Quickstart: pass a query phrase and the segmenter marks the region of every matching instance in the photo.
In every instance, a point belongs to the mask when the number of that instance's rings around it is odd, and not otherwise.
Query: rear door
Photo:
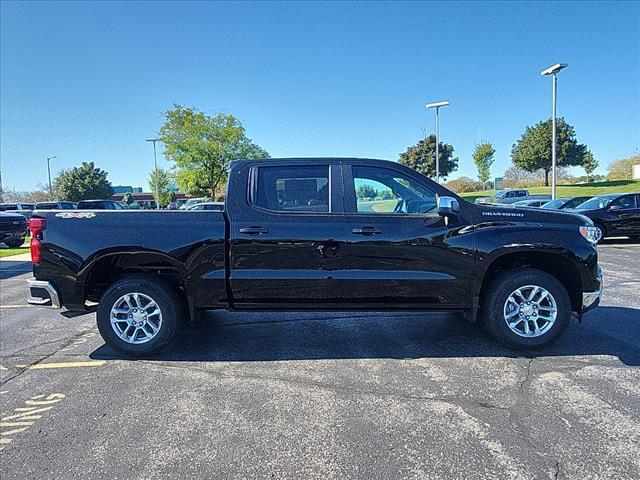
[[[471,299],[468,290],[473,255],[471,251],[464,248],[465,242],[461,235],[473,235],[472,231],[463,233],[465,223],[462,217],[454,218],[447,226],[436,210],[436,186],[407,170],[387,164],[344,163],[345,204],[347,235],[348,303],[372,309],[427,308],[466,306]],[[470,238],[466,237],[467,244],[472,245]]]
[[[230,283],[236,308],[276,309],[327,308],[339,304],[345,296],[346,260],[344,251],[346,235],[342,196],[341,166],[339,161],[254,162],[239,170],[230,226],[231,250]]]

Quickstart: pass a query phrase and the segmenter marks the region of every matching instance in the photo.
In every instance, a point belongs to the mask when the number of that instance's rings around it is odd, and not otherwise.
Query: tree
[[[111,197],[114,193],[111,184],[107,179],[108,173],[105,171],[95,167],[93,162],[83,162],[80,166],[67,170],[63,170],[56,178],[53,186],[54,191],[59,199],[77,202],[82,200],[93,199],[103,199]]]
[[[490,178],[490,169],[495,160],[494,156],[495,154],[495,148],[490,142],[482,142],[477,144],[476,143],[472,156],[478,171],[478,180],[483,183],[483,187]]]
[[[122,201],[128,205],[130,205],[135,201],[131,192],[127,192],[125,193],[124,193]]]
[[[587,150],[584,155],[583,163],[582,165],[585,172],[587,176],[587,180],[588,182],[591,175],[599,165],[599,163],[594,157],[591,151]]]
[[[524,170],[531,172],[541,169],[544,171],[545,185],[548,186],[552,159],[552,120],[547,120],[530,127],[526,127],[525,131],[517,143],[513,145],[511,155],[513,163]],[[582,165],[584,160],[584,155],[587,150],[586,146],[577,142],[573,127],[560,118],[557,122],[557,166],[563,167]]]
[[[405,152],[400,154],[399,159],[399,163],[407,166],[431,178],[435,178],[435,135],[432,134],[420,141],[415,145],[408,148]],[[449,144],[445,144],[439,141],[439,154],[440,158],[439,167],[440,176],[444,179],[452,172],[457,170],[458,162],[458,157],[453,158],[454,148]]]
[[[148,178],[148,183],[153,195],[156,204],[162,207],[166,206],[171,200],[171,185],[173,181],[173,177],[166,169],[159,168],[151,172]]]
[[[370,198],[374,198],[378,196],[378,192],[372,185],[368,184],[362,184],[357,190],[356,194],[358,199]]]
[[[252,158],[269,158],[268,153],[248,138],[242,125],[234,116],[221,113],[211,116],[194,108],[188,108],[175,104],[172,109],[164,113],[165,121],[160,130],[160,139],[165,145],[165,156],[175,164],[177,182],[180,189],[187,193],[195,195],[207,195],[214,199],[219,186],[224,184],[230,164],[233,160]]]
[[[3,191],[3,202],[13,203],[20,202],[36,203],[50,200],[50,197],[48,187],[42,184],[38,184],[37,189],[32,191],[17,191],[14,187]]]
[[[631,179],[633,174],[632,172],[634,164],[640,164],[640,155],[635,155],[629,158],[621,159],[617,160],[611,163],[608,167],[609,172],[607,176],[608,180],[614,180]]]

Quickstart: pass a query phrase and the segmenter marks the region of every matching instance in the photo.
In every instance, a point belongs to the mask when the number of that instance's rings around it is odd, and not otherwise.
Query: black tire
[[[571,314],[571,306],[569,296],[563,285],[554,277],[542,271],[531,268],[520,268],[502,273],[494,279],[484,293],[482,300],[482,319],[490,334],[501,343],[511,348],[521,350],[535,349],[553,343],[563,335],[569,325]],[[504,308],[509,297],[517,288],[533,285],[546,289],[551,295],[555,301],[557,309],[556,319],[548,330],[536,337],[526,337],[518,335],[511,330],[505,319]]]
[[[18,238],[16,239],[4,240],[4,243],[10,248],[17,248],[23,245],[24,241],[24,238]]]
[[[107,344],[119,352],[132,357],[146,356],[160,351],[168,345],[176,335],[179,328],[184,321],[185,309],[184,303],[174,287],[160,279],[143,276],[134,276],[121,279],[112,285],[102,296],[97,312],[97,325],[102,337]],[[156,334],[145,343],[134,344],[120,338],[112,326],[111,321],[111,310],[118,300],[128,293],[140,293],[152,299],[160,309],[162,321]]]

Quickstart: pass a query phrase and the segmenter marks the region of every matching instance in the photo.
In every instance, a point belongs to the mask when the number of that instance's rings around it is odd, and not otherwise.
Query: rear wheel
[[[506,346],[517,349],[532,349],[553,343],[565,332],[569,324],[571,313],[569,296],[562,284],[554,277],[542,271],[530,268],[525,268],[505,272],[497,277],[484,294],[482,309],[483,319],[491,335]]]
[[[109,346],[126,355],[133,356],[148,355],[159,351],[168,345],[174,337],[184,317],[184,306],[174,287],[159,279],[144,277],[127,277],[113,284],[102,296],[97,313],[97,323],[101,336]]]
[[[4,240],[4,243],[10,248],[17,248],[23,245],[24,241],[24,239],[22,238],[18,238],[16,239]]]

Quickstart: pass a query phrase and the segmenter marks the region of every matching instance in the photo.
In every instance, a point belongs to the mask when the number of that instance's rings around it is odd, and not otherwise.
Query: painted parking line
[[[33,305],[28,304],[24,304],[22,305],[0,305],[0,309],[6,309],[25,308],[35,308],[35,306]]]
[[[107,362],[104,360],[98,360],[94,361],[89,361],[67,362],[46,363],[42,363],[31,365],[16,365],[17,368],[30,369],[30,370],[37,369],[45,369],[64,368],[87,367],[96,367],[104,365]]]
[[[13,436],[22,432],[28,429],[38,420],[42,418],[42,413],[46,412],[54,408],[56,404],[66,397],[61,393],[53,393],[46,396],[43,394],[32,397],[24,402],[26,406],[15,408],[11,415],[0,418],[0,450],[13,441]]]

